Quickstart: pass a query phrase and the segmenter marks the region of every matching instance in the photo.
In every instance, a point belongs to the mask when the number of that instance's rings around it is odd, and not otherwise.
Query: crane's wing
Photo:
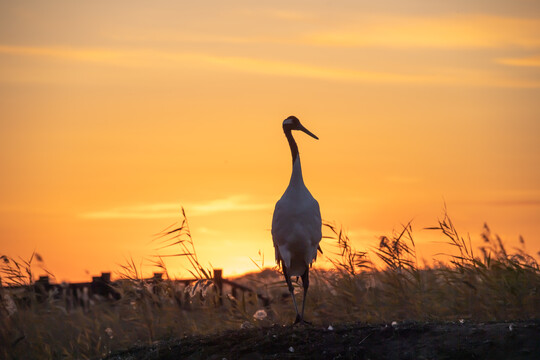
[[[272,233],[276,256],[276,263],[289,267],[296,261],[298,266],[309,266],[316,259],[320,241],[322,237],[322,224],[320,210],[318,202],[311,196],[303,201],[299,201],[283,196],[276,204],[273,216],[272,225]]]
[[[311,241],[310,244],[310,248],[312,252],[310,256],[311,260],[310,259],[309,264],[317,259],[317,250],[322,251],[319,244],[322,238],[322,220],[320,211],[320,207],[317,201],[313,199],[314,204],[313,207],[313,211],[310,218],[311,218],[312,225],[310,227],[311,231],[310,236]]]
[[[275,249],[275,253],[276,263],[281,266],[282,264],[282,259],[281,255],[279,251],[279,246],[284,244],[286,241],[286,232],[283,228],[285,221],[285,217],[286,217],[283,204],[281,198],[276,204],[273,214],[271,231],[272,235],[273,243]]]

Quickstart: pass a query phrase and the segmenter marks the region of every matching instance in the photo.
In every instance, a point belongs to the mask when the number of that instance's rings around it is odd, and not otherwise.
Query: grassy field
[[[412,227],[408,224],[395,234],[381,237],[373,251],[365,252],[354,249],[348,237],[340,228],[326,223],[327,240],[333,242],[338,256],[331,257],[333,268],[329,270],[313,268],[305,316],[316,328],[356,323],[375,324],[410,321],[421,322],[447,321],[464,322],[514,321],[540,318],[540,270],[538,261],[520,249],[509,251],[500,239],[486,225],[482,235],[484,242],[482,247],[473,250],[469,238],[459,234],[446,214],[431,231],[437,231],[448,245],[449,256],[429,267],[420,267],[417,262]],[[190,272],[200,280],[186,288],[180,287],[169,277],[164,263],[158,258],[155,266],[164,273],[164,280],[157,285],[144,282],[139,269],[133,263],[124,265],[120,273],[123,280],[116,282],[115,287],[122,297],[118,300],[90,298],[86,307],[68,307],[69,299],[50,297],[42,299],[29,287],[16,291],[0,288],[0,358],[24,359],[72,358],[91,359],[105,357],[113,351],[136,346],[145,346],[193,335],[209,335],[233,329],[260,329],[291,323],[295,315],[287,290],[277,269],[265,269],[236,280],[272,300],[265,308],[253,293],[239,293],[235,299],[229,294],[224,296],[222,305],[211,281],[211,269],[204,268],[198,260],[188,224],[185,218],[181,226],[163,234],[164,244],[180,250],[178,256],[185,256],[191,265]],[[2,285],[33,285],[32,263],[38,260],[34,255],[27,261],[1,256]],[[300,297],[301,288],[296,285]]]

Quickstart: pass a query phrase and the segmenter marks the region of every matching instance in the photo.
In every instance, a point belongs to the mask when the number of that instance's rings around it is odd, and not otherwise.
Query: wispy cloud
[[[182,205],[190,216],[200,216],[213,214],[222,212],[253,211],[271,209],[271,204],[253,202],[248,195],[236,195],[225,198],[212,200],[207,202],[179,204],[180,203],[165,203],[143,204],[115,208],[85,213],[79,215],[83,218],[90,219],[147,219],[170,218],[178,218],[181,213],[181,207]]]
[[[170,65],[189,64],[196,66],[217,67],[244,72],[297,77],[353,81],[401,82],[428,81],[426,77],[377,72],[361,71],[350,69],[326,67],[311,64],[280,61],[251,57],[225,56],[203,53],[156,51],[146,49],[130,49],[118,50],[94,48],[44,47],[5,46],[0,45],[0,54],[56,58],[67,61],[96,62],[133,67],[164,66]]]
[[[181,213],[179,204],[167,203],[161,203],[157,204],[142,204],[133,206],[117,207],[109,209],[90,212],[81,214],[80,217],[90,219],[146,219],[169,218],[175,218],[179,217]]]
[[[305,40],[317,45],[361,47],[454,48],[492,48],[510,46],[533,48],[540,46],[540,19],[528,18],[517,18],[481,15],[450,15],[436,17],[402,16],[394,16],[383,15],[360,19],[353,24],[346,24],[336,29],[318,32],[308,36]]]
[[[235,211],[249,211],[269,209],[271,208],[271,204],[253,202],[249,196],[245,195],[236,195],[225,198],[213,200],[208,202],[191,204],[186,205],[186,209],[192,211],[193,215],[206,215],[211,213]]]
[[[510,66],[527,67],[540,67],[540,55],[536,55],[538,56],[533,56],[517,58],[505,58],[497,59],[496,62],[501,64]]]
[[[101,63],[129,68],[166,67],[178,68],[179,65],[186,65],[196,67],[205,67],[220,68],[239,72],[269,75],[288,76],[298,78],[310,78],[328,80],[353,82],[362,81],[366,82],[397,83],[432,82],[438,80],[432,76],[363,71],[343,68],[335,68],[310,64],[271,60],[251,57],[225,56],[201,53],[173,52],[138,49],[131,49],[117,50],[94,48],[40,47],[0,46],[0,54],[54,58],[69,61]]]
[[[297,22],[298,21],[303,21],[307,20],[310,21],[315,20],[320,16],[314,14],[310,12],[301,11],[287,10],[267,10],[262,13],[266,13],[270,17]]]
[[[189,68],[210,68],[223,70],[272,76],[281,76],[295,78],[304,78],[346,82],[396,84],[448,85],[469,86],[510,87],[536,88],[540,87],[540,81],[533,79],[514,79],[505,75],[498,74],[481,69],[457,69],[453,68],[443,69],[418,69],[414,72],[391,71],[385,72],[378,71],[360,70],[352,68],[324,66],[311,63],[282,61],[253,57],[225,56],[203,53],[161,51],[146,49],[128,49],[120,50],[84,48],[30,47],[4,46],[0,45],[0,54],[27,56],[52,57],[70,61],[96,62],[129,68],[144,68],[169,69],[173,71]]]
[[[34,56],[56,58],[67,60],[92,62],[111,63],[116,63],[122,60],[126,56],[126,52],[122,51],[98,48],[78,48],[66,47],[44,46],[22,46],[0,45],[0,54],[26,56]]]

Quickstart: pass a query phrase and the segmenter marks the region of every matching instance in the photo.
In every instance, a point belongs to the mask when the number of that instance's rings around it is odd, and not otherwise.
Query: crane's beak
[[[299,125],[301,126],[297,129],[301,131],[302,131],[312,137],[318,140],[319,138],[304,127],[305,126]]]

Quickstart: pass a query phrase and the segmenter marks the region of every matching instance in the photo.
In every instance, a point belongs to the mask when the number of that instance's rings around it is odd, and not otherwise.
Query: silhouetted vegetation
[[[185,213],[180,226],[165,232],[156,240],[163,246],[174,250],[171,255],[188,258],[191,274],[198,279],[186,286],[181,286],[171,278],[161,257],[155,257],[155,265],[163,274],[162,278],[153,280],[143,279],[141,270],[132,259],[120,268],[119,279],[113,284],[119,299],[105,299],[97,295],[88,299],[88,306],[71,306],[67,294],[51,294],[38,298],[32,271],[32,263],[38,255],[34,254],[27,260],[1,256],[0,319],[0,357],[17,359],[38,358],[98,358],[108,355],[111,351],[196,334],[211,334],[229,329],[256,328],[287,324],[295,317],[285,283],[276,268],[245,275],[237,280],[271,301],[265,305],[254,293],[223,290],[221,295],[212,280],[212,271],[199,263]],[[357,251],[345,232],[336,225],[324,223],[326,239],[335,245],[335,249],[325,248],[325,254],[336,253],[329,258],[334,267],[329,270],[314,268],[305,317],[317,327],[358,322],[374,324],[410,321],[498,321],[540,319],[540,269],[537,261],[521,249],[508,250],[501,239],[485,225],[482,235],[483,245],[474,251],[469,238],[462,237],[446,214],[430,231],[437,231],[448,244],[450,252],[431,266],[418,266],[411,222],[404,225],[400,231],[380,238],[373,251]]]

